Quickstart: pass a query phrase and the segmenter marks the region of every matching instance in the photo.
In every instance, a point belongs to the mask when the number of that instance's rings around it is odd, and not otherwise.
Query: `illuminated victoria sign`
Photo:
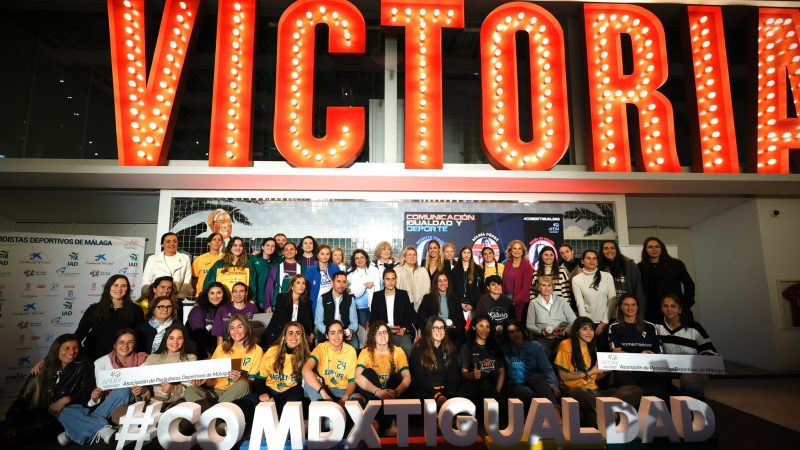
[[[569,130],[564,37],[560,24],[546,9],[528,2],[510,2],[496,8],[483,20],[480,36],[483,145],[494,167],[518,170],[549,170],[562,158],[569,144]],[[668,78],[665,31],[659,20],[645,8],[636,5],[586,3],[584,7],[591,140],[590,169],[600,172],[628,172],[632,171],[625,105],[637,106],[641,169],[650,172],[679,172],[672,104],[658,89]],[[363,107],[327,107],[325,136],[317,139],[312,132],[315,26],[323,24],[329,28],[329,53],[364,54],[366,24],[360,11],[347,0],[298,0],[287,8],[279,20],[274,127],[276,148],[295,167],[347,167],[355,161],[365,144],[365,112]],[[167,0],[148,76],[144,37],[144,0],[108,0],[119,161],[122,166],[165,165],[183,79],[183,69],[195,31],[200,0]],[[381,0],[381,25],[405,33],[405,167],[412,169],[442,169],[443,151],[441,29],[464,27],[464,0]],[[757,138],[750,157],[758,173],[789,173],[789,150],[800,148],[800,119],[788,116],[786,97],[794,93],[795,110],[800,110],[800,10],[760,8],[758,14]],[[248,166],[252,164],[252,104],[256,0],[219,0],[209,166]],[[694,99],[692,126],[695,172],[739,173],[721,6],[689,6],[685,16],[694,86],[689,98]],[[519,133],[517,64],[514,35],[526,32],[530,46],[530,75],[533,139],[524,142]],[[623,73],[622,34],[631,37],[633,72]]]

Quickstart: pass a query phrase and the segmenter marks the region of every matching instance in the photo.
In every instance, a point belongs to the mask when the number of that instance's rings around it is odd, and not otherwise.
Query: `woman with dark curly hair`
[[[197,345],[197,357],[200,359],[207,359],[213,352],[217,345],[217,338],[211,332],[218,308],[230,302],[231,298],[230,294],[225,286],[219,282],[214,282],[209,285],[208,289],[203,291],[188,315],[187,325],[190,331],[191,338]]]
[[[600,245],[601,253],[599,256],[599,270],[609,272],[613,277],[618,299],[625,295],[631,295],[636,297],[642,305],[642,311],[646,310],[646,299],[641,282],[641,275],[638,267],[635,261],[623,255],[616,241],[612,240],[603,240]]]
[[[93,360],[109,353],[113,348],[117,331],[124,328],[134,328],[145,321],[142,309],[131,301],[130,286],[128,278],[123,275],[112,275],[106,282],[98,303],[89,306],[80,320],[75,334],[80,342],[84,343],[84,353],[87,358]]]

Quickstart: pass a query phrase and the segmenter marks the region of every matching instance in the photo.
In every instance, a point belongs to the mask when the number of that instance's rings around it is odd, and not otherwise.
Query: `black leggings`
[[[376,387],[381,387],[382,385],[379,376],[373,369],[369,368],[363,370],[362,375]],[[396,389],[402,383],[402,376],[398,373],[392,373],[389,376],[384,389]],[[386,416],[381,409],[381,410],[376,417],[381,429],[385,429],[391,426],[392,416]],[[366,401],[375,400],[381,400],[373,394],[375,392],[370,392],[359,387],[357,392],[364,397]]]
[[[248,424],[252,424],[253,419],[255,412],[255,408],[261,403],[259,396],[263,393],[268,393],[275,403],[278,414],[280,415],[286,403],[292,401],[298,401],[302,402],[304,399],[304,392],[301,383],[285,391],[281,392],[276,391],[268,387],[258,390],[261,392],[253,392],[242,398],[234,401],[233,403],[240,407]]]

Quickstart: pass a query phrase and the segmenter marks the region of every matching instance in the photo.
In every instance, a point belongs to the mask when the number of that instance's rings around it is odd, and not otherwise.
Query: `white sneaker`
[[[72,441],[66,433],[67,432],[61,432],[57,437],[57,441],[61,446],[65,446],[69,445]]]
[[[116,432],[116,427],[110,425],[106,425],[97,432],[94,437],[91,443],[99,442],[100,439],[106,444],[110,444]]]

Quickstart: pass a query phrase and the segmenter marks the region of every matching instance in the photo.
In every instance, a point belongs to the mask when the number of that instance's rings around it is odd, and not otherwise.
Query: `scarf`
[[[164,332],[173,322],[173,318],[168,318],[165,322],[161,323],[155,318],[151,318],[149,321],[149,325],[157,331],[156,335],[154,338],[151,352],[156,352],[159,347],[162,340],[164,336]]]
[[[137,367],[143,364],[148,355],[143,352],[134,353],[123,359],[119,359],[117,355],[113,349],[108,355],[112,366],[115,369],[128,368],[133,367]]]

